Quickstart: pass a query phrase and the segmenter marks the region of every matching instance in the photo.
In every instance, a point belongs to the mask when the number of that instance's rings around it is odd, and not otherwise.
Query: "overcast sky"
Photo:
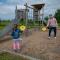
[[[15,7],[16,7],[16,5],[19,5],[20,6],[20,8],[22,7],[20,5],[24,5],[26,1],[27,1],[28,4],[31,5],[31,4],[35,4],[36,3],[37,4],[37,3],[45,3],[45,7],[44,7],[44,13],[46,17],[46,15],[53,14],[55,13],[56,9],[59,9],[60,8],[60,0],[0,0],[0,17],[1,19],[13,19],[15,17]],[[22,6],[23,7],[23,6]]]

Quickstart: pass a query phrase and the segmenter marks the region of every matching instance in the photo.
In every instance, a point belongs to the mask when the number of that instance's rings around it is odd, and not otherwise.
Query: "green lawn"
[[[1,30],[11,22],[9,21],[4,21],[0,22],[0,30]]]
[[[28,60],[28,59],[18,56],[17,56],[13,54],[13,55],[9,53],[5,52],[1,53],[0,54],[0,60]]]

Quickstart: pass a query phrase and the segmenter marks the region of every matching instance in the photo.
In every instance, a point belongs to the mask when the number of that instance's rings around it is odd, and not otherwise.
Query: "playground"
[[[28,36],[29,37],[24,36],[22,42],[22,48],[20,52],[16,52],[16,53],[30,56],[38,59],[45,60],[60,60],[60,38],[58,37],[60,37],[59,33],[60,35],[60,30],[57,31],[57,38],[55,38],[57,39],[53,38],[53,35],[49,41],[48,36],[48,31],[43,32],[41,31],[36,31],[32,30],[32,34]],[[0,43],[0,50],[4,50],[8,51],[8,50],[12,52],[15,52],[13,51],[11,45],[12,47],[12,40],[7,40],[7,41]]]
[[[9,20],[7,21],[0,21],[0,56],[3,58],[6,56],[8,57],[8,60],[10,59],[11,60],[10,57],[14,60],[16,55],[17,59],[16,60],[22,59],[20,60],[25,60],[30,59],[28,60],[60,60],[60,22],[59,22],[60,20],[58,19],[58,24],[57,35],[56,40],[53,36],[53,32],[51,37],[52,38],[48,39],[48,30],[46,26],[47,26],[48,19],[47,18],[48,18],[50,17],[46,17],[46,20],[44,18],[44,11],[45,3],[37,4],[33,4],[29,6],[28,7],[27,1],[24,5],[25,8],[24,9],[20,9],[19,7],[19,10],[17,4],[15,8],[15,13],[14,17],[15,15],[14,20],[13,18],[10,22]],[[22,41],[21,50],[20,48],[19,52],[15,52],[12,47],[13,41],[11,34],[12,33],[12,29],[13,29],[15,24],[17,24],[18,27],[16,27],[23,31],[21,35]],[[58,17],[59,19],[59,15],[55,15]],[[59,12],[60,10],[58,10],[58,14]],[[29,18],[30,16],[31,18],[30,20]],[[25,59],[25,55],[26,57],[27,59],[26,59]],[[1,53],[2,50],[2,55]],[[11,57],[10,55],[11,52]],[[5,55],[6,53],[7,55]],[[21,57],[19,56],[23,56]],[[29,14],[29,17],[28,16]],[[21,27],[22,26],[24,27]],[[20,36],[19,37],[20,39]],[[23,57],[24,56],[24,59]],[[6,60],[7,58],[5,59]]]

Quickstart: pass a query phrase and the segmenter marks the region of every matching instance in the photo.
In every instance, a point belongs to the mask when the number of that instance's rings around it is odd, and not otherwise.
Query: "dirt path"
[[[34,32],[31,36],[27,37],[24,37],[23,40],[23,47],[20,53],[23,54],[28,55],[33,57],[42,59],[43,60],[60,60],[60,37],[59,39],[60,35],[60,31],[58,31],[57,35],[57,39],[51,38],[51,40],[49,40],[47,36],[48,36],[48,33],[46,32]],[[0,43],[0,49],[11,49],[12,44],[12,40],[2,43]]]

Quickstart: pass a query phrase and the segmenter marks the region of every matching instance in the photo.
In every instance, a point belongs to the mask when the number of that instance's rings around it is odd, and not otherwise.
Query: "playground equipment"
[[[19,20],[13,19],[15,20],[10,21],[12,22],[10,23],[2,30],[0,30],[0,38],[4,36],[8,33],[12,31],[12,29],[14,26],[14,24],[19,24]]]
[[[35,20],[37,20],[40,21],[40,16],[42,16],[42,25],[43,25],[43,15],[44,15],[44,8],[43,8],[45,4],[43,3],[42,4],[34,4],[34,5],[31,5],[32,7],[28,6],[27,3],[24,6],[26,6],[26,27],[28,22],[27,18],[28,19],[28,9],[30,8],[30,9],[33,9],[33,19],[35,23]],[[40,14],[40,10],[42,9],[43,14]],[[42,8],[43,8],[43,9]]]
[[[4,29],[0,31],[0,37],[2,37],[6,35],[7,33],[11,32],[11,31],[14,26],[14,24],[19,24],[19,19],[18,21],[15,15],[15,19],[11,21],[11,23],[7,25]],[[33,9],[35,11],[36,8],[39,12],[39,10],[40,9],[45,5],[43,4],[39,4],[37,5],[33,5],[34,7],[33,8],[27,5],[27,2],[26,5],[23,6],[26,6],[26,26],[27,28],[28,18],[28,8]],[[40,5],[42,6],[39,8]],[[23,30],[26,28],[24,27],[25,28],[21,30]],[[39,13],[38,16],[40,16]],[[35,20],[34,19],[34,21],[35,21]]]
[[[27,26],[22,25],[19,27],[21,31],[25,31],[26,27]]]
[[[42,31],[46,31],[47,30],[46,27],[42,27]]]

